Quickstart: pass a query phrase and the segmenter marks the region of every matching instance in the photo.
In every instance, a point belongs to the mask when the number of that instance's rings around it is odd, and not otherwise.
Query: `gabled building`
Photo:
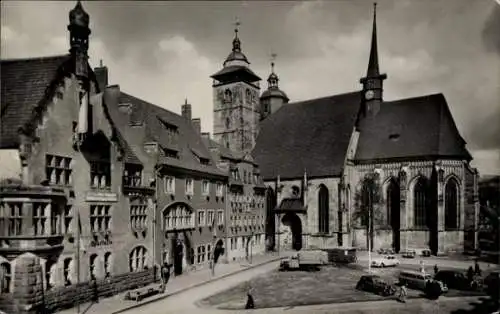
[[[93,287],[90,282],[96,280],[100,294],[114,293],[151,282],[155,279],[154,267],[164,262],[172,262],[176,274],[208,265],[215,246],[224,247],[227,173],[219,169],[211,153],[190,121],[181,116],[121,91],[118,85],[108,86],[108,69],[101,64],[94,71],[88,62],[89,17],[79,1],[69,15],[70,54],[59,56],[1,61],[1,116],[0,155],[8,167],[0,172],[0,307],[10,313],[39,308],[47,310],[89,301]]]

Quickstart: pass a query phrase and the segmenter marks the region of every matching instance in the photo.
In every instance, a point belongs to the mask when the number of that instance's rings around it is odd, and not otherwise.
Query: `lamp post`
[[[254,231],[251,232],[250,247],[250,264],[252,264],[253,250],[253,245]]]
[[[371,231],[372,227],[371,218],[372,198],[371,200],[372,194],[371,196],[372,190],[373,189],[369,188],[368,193],[368,263],[369,261],[368,270],[370,274],[371,272],[371,263],[372,265],[371,256],[371,247],[372,243],[371,238]]]

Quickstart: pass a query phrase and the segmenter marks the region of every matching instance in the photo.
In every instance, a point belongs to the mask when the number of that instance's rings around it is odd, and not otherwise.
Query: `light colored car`
[[[392,255],[384,255],[382,256],[373,258],[371,264],[372,267],[394,267],[399,265],[400,263],[396,256]]]

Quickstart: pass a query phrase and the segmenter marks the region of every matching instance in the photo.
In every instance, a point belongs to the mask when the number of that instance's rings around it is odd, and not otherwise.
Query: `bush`
[[[437,300],[440,296],[442,292],[440,283],[437,281],[431,281],[427,283],[425,287],[425,293],[428,299],[433,300]]]

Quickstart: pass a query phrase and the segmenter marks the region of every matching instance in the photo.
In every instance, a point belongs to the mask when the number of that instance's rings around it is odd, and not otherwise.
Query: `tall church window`
[[[445,229],[450,230],[459,228],[459,217],[460,219],[459,210],[459,187],[457,182],[454,178],[450,178],[446,184],[445,189]]]
[[[414,226],[418,228],[422,228],[426,227],[426,216],[427,194],[427,183],[425,178],[419,178],[416,183],[414,187],[414,194],[413,192],[414,200]]]
[[[252,99],[250,90],[248,89],[246,89],[246,102],[249,103],[250,103]]]
[[[328,190],[325,185],[321,185],[319,189],[318,195],[319,213],[319,232],[322,233],[329,233],[329,200],[328,202],[329,195]]]

